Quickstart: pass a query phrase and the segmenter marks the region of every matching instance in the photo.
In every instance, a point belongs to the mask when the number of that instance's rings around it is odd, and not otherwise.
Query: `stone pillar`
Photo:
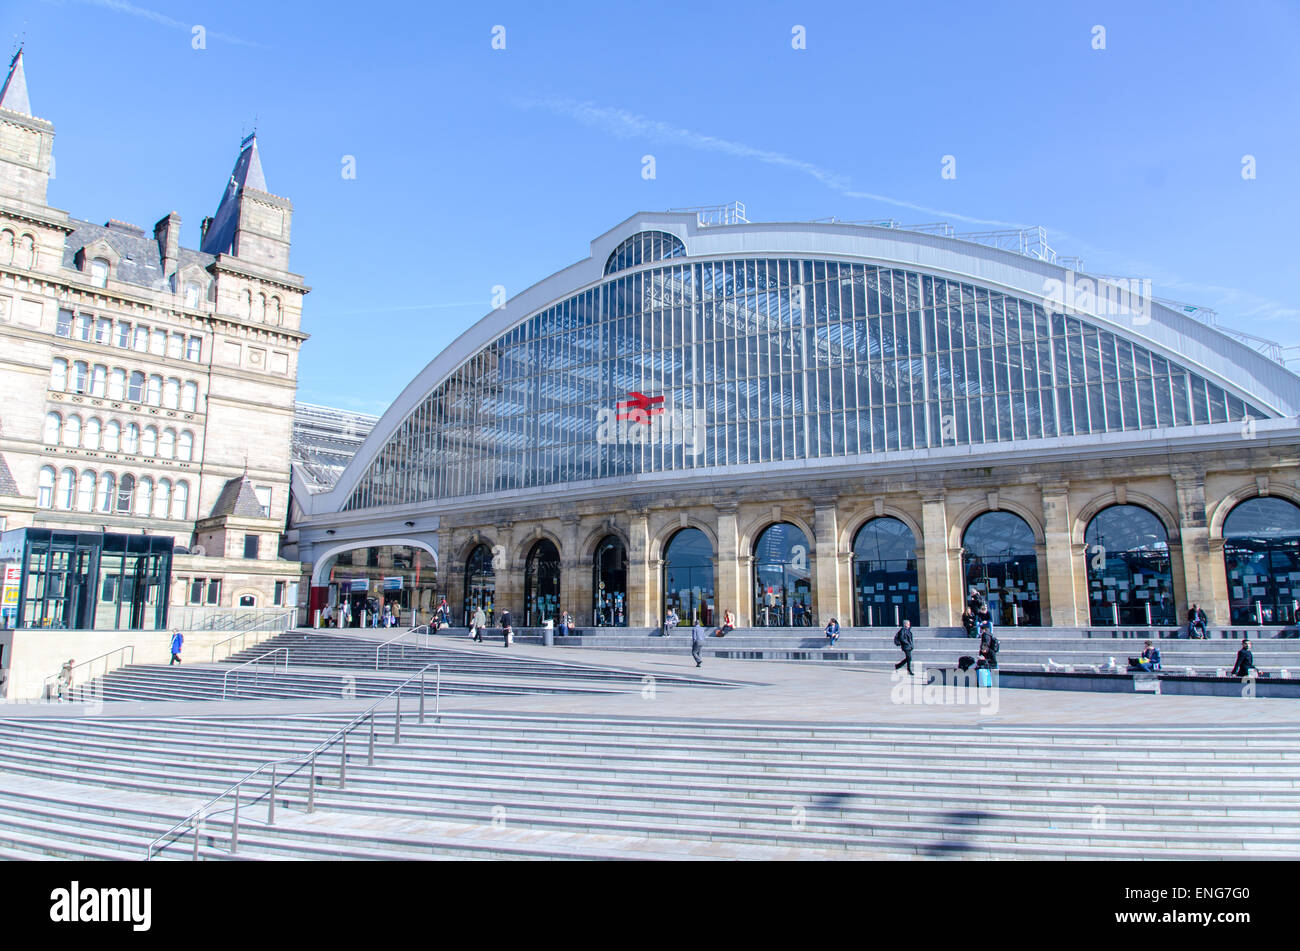
[[[579,623],[584,611],[589,610],[590,604],[582,604],[580,592],[582,588],[582,569],[579,550],[579,517],[575,514],[567,514],[561,517],[561,546],[560,613],[567,611],[574,617],[575,623]]]
[[[523,621],[523,563],[516,564],[513,555],[515,528],[513,521],[495,525],[495,538],[493,542],[493,562],[495,575],[494,614],[493,623],[498,623],[503,612],[507,610],[511,613],[514,627],[519,627]]]
[[[954,622],[951,561],[951,553],[948,546],[948,525],[945,496],[941,491],[922,497],[922,544],[925,557],[920,559],[924,572],[924,600],[921,619],[922,625],[931,627],[952,626]]]
[[[814,626],[824,626],[832,617],[841,618],[840,563],[838,548],[838,514],[834,500],[817,501],[814,512],[814,557],[813,570],[815,586],[813,607],[814,617]],[[841,627],[850,626],[851,622],[841,621]]]
[[[658,627],[663,621],[658,617],[660,597],[658,588],[660,572],[657,558],[653,564],[650,558],[650,540],[647,510],[639,510],[632,513],[629,526],[628,571],[628,624],[634,627]]]
[[[716,613],[715,624],[721,625],[724,611],[731,610],[735,616],[737,628],[750,626],[750,608],[744,595],[748,585],[742,581],[742,568],[739,557],[737,504],[733,502],[721,502],[714,505],[717,512],[716,532],[718,549],[715,554],[715,573]]]
[[[1042,623],[1060,627],[1071,627],[1079,625],[1078,598],[1073,548],[1070,537],[1070,513],[1067,482],[1054,482],[1041,485],[1044,541],[1041,557],[1043,562],[1039,567],[1040,609]]]
[[[857,610],[857,596],[853,571],[853,551],[838,552],[836,560],[837,581],[839,592],[839,603],[844,615],[831,615],[837,618],[842,628],[858,625]],[[824,617],[822,627],[830,620]]]
[[[1205,474],[1203,470],[1183,470],[1174,473],[1186,597],[1186,603],[1179,606],[1179,616],[1185,618],[1188,607],[1192,604],[1199,604],[1213,625],[1223,625],[1229,621],[1226,602],[1215,598],[1205,499]]]

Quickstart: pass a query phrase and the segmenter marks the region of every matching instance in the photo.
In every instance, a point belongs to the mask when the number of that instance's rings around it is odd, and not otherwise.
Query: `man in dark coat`
[[[903,651],[904,657],[893,669],[897,670],[906,665],[909,675],[915,675],[912,666],[912,655],[914,644],[913,636],[911,630],[910,620],[904,620],[902,626],[895,635],[894,642]]]
[[[1243,639],[1241,648],[1238,652],[1233,670],[1231,675],[1235,677],[1249,677],[1254,667],[1253,653],[1250,648],[1250,643],[1248,639]]]
[[[511,616],[509,610],[504,610],[501,615],[501,625],[503,632],[503,646],[508,648],[512,637],[511,622]]]
[[[979,658],[981,665],[996,670],[998,666],[997,655],[1001,646],[993,634],[991,626],[982,626],[982,632],[980,637]]]

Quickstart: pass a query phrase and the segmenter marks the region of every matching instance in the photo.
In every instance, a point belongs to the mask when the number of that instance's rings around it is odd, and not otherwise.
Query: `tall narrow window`
[[[163,519],[168,518],[171,492],[171,482],[167,479],[160,479],[156,489],[153,507],[153,517]]]
[[[91,512],[93,508],[96,480],[95,472],[84,471],[80,474],[77,501],[77,510],[84,512]]]
[[[191,412],[196,411],[197,397],[197,384],[193,382],[187,382],[183,385],[181,400],[181,410]]]
[[[50,376],[49,389],[57,392],[61,392],[65,391],[67,387],[68,369],[68,361],[57,357],[52,363]]]
[[[100,447],[102,423],[97,417],[92,417],[87,420],[83,431],[82,444],[85,449],[98,450]]]
[[[75,334],[76,338],[87,343],[92,339],[93,319],[92,315],[82,313],[77,315],[75,323]]]
[[[150,477],[142,477],[139,482],[136,494],[135,511],[136,516],[150,516],[153,499],[153,483]]]
[[[158,448],[158,454],[161,458],[168,459],[173,459],[175,454],[176,434],[175,429],[166,428],[160,436]]]
[[[103,445],[104,451],[116,453],[120,448],[120,424],[115,420],[111,420],[104,426],[103,437]]]
[[[135,477],[129,473],[122,476],[118,489],[115,509],[118,514],[130,514],[135,494]]]
[[[97,512],[106,514],[111,512],[114,499],[115,479],[113,473],[101,473],[99,480],[98,489]]]
[[[163,392],[163,405],[168,408],[175,409],[179,407],[180,380],[176,378],[172,377],[165,381]]]
[[[187,342],[186,359],[193,362],[199,362],[201,358],[201,338],[197,336],[190,336]]]
[[[171,358],[182,359],[185,343],[185,334],[174,332],[169,335],[167,345],[167,356]]]
[[[48,509],[52,507],[55,481],[55,470],[50,467],[45,467],[40,470],[38,481],[38,487],[37,504],[39,508]]]
[[[145,401],[147,405],[156,406],[161,405],[163,379],[158,375],[150,375],[148,382]]]
[[[115,368],[110,372],[107,390],[107,397],[111,400],[121,400],[125,398],[126,372],[123,368]]]
[[[102,399],[106,394],[107,367],[103,365],[95,365],[92,370],[90,390],[91,395]]]
[[[91,282],[93,286],[102,288],[106,287],[109,271],[109,263],[106,259],[100,258],[92,259],[91,266]]]
[[[113,322],[110,318],[99,318],[96,323],[95,340],[96,343],[107,345],[111,343]]]
[[[62,421],[61,417],[58,413],[52,412],[47,414],[45,422],[44,435],[44,442],[48,445],[56,445],[59,443],[62,427]]]
[[[147,426],[143,432],[141,442],[141,454],[151,458],[156,457],[157,453],[158,439],[158,433],[156,428],[152,426]]]
[[[62,443],[65,447],[72,448],[78,448],[80,445],[81,429],[81,418],[75,414],[69,416],[64,424],[63,430]]]
[[[185,285],[184,292],[185,307],[192,310],[198,308],[200,297],[200,289],[197,283],[189,282]]]
[[[190,461],[192,456],[193,448],[193,432],[186,430],[181,433],[178,439],[177,446],[177,458],[182,461]]]
[[[167,331],[155,328],[152,333],[149,346],[149,352],[154,355],[161,356],[165,355],[166,349]]]
[[[135,351],[142,352],[146,352],[148,348],[149,334],[149,328],[141,325],[136,325],[134,329],[132,346]]]
[[[127,399],[133,402],[141,402],[143,398],[144,383],[145,379],[143,372],[135,371],[131,373],[129,385],[127,393]]]
[[[139,427],[134,423],[130,423],[125,428],[123,432],[122,445],[122,451],[129,454],[134,454],[138,453],[139,447]]]
[[[83,394],[87,392],[89,379],[89,367],[87,363],[80,361],[76,361],[73,366],[73,387],[72,392],[79,394]]]
[[[171,504],[171,518],[175,520],[184,520],[187,516],[188,488],[188,483],[183,481],[177,483],[174,488]]]
[[[69,310],[61,309],[57,313],[56,331],[56,335],[60,337],[69,338],[72,336],[72,331],[74,316],[73,312]]]
[[[70,468],[64,468],[60,474],[57,497],[57,508],[71,511],[74,507],[74,496],[76,480],[76,472]]]
[[[131,332],[131,325],[124,321],[118,321],[116,325],[115,345],[120,348],[127,348],[130,346]]]

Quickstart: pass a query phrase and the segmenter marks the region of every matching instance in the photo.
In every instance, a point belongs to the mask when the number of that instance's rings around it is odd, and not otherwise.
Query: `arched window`
[[[200,294],[200,289],[198,284],[193,282],[187,282],[184,288],[184,295],[185,307],[192,310],[199,308]]]
[[[122,476],[118,486],[115,510],[118,514],[129,515],[132,509],[135,491],[135,477],[129,473]]]
[[[176,433],[174,429],[168,428],[161,433],[158,448],[158,454],[161,458],[168,459],[172,459],[175,454]]]
[[[127,393],[127,400],[134,402],[141,402],[143,398],[143,394],[145,378],[141,371],[133,371],[130,376],[129,386]]]
[[[147,405],[156,406],[161,405],[162,389],[163,382],[161,375],[149,375],[145,401]]]
[[[171,518],[174,520],[183,520],[187,517],[188,483],[183,481],[175,484],[171,502]]]
[[[62,443],[65,447],[72,448],[78,448],[80,445],[81,429],[81,418],[77,415],[73,414],[68,417],[64,423]]]
[[[593,623],[602,626],[628,626],[627,588],[628,570],[628,561],[626,549],[621,540],[615,536],[606,536],[596,548],[593,567]]]
[[[493,622],[495,610],[495,569],[492,550],[486,545],[478,545],[470,554],[466,561],[464,592],[464,606],[465,624],[468,626],[476,611],[482,608],[489,623]]]
[[[986,597],[994,625],[1017,624],[1038,625],[1040,621],[1040,597],[1038,585],[1036,546],[1033,531],[1023,519],[1011,512],[993,511],[978,516],[968,525],[963,536],[965,591],[974,586]]]
[[[604,273],[608,274],[645,263],[678,257],[686,254],[686,248],[679,238],[666,232],[654,231],[638,232],[626,239],[611,253],[606,262]]]
[[[113,368],[109,376],[107,391],[107,397],[111,400],[121,400],[125,398],[126,372],[123,368]]]
[[[139,450],[139,439],[140,433],[138,425],[134,423],[130,423],[125,428],[123,432],[122,445],[122,451],[129,454],[137,454]]]
[[[39,471],[37,504],[38,508],[48,509],[52,507],[55,481],[55,470],[51,467],[44,467]]]
[[[159,480],[155,494],[153,508],[153,517],[163,519],[168,518],[172,487],[170,480],[164,478]]]
[[[1167,532],[1158,518],[1145,508],[1128,504],[1110,506],[1095,514],[1085,530],[1085,554],[1091,623],[1095,625],[1169,625],[1178,623],[1174,599]]]
[[[250,319],[253,317],[253,297],[250,290],[245,290],[242,295],[243,307],[244,314]]]
[[[706,626],[714,625],[714,580],[713,549],[707,536],[699,528],[684,528],[676,533],[665,548],[663,572],[663,601],[659,620],[661,624],[669,608],[675,609],[682,625],[691,625],[696,617]]]
[[[73,364],[73,385],[72,392],[79,394],[83,394],[87,392],[89,379],[89,368],[87,363],[82,361],[78,361]]]
[[[34,269],[36,264],[36,248],[34,236],[24,233],[20,239],[18,252],[15,263],[19,268]]]
[[[67,360],[61,358],[57,358],[52,361],[49,385],[49,389],[58,392],[66,392],[68,375],[68,364]]]
[[[107,373],[107,366],[97,364],[93,366],[90,388],[90,392],[92,396],[101,398],[105,396]]]
[[[546,620],[558,621],[561,570],[559,553],[554,543],[547,539],[541,539],[533,545],[526,560],[525,575],[525,626],[542,626]]]
[[[267,314],[267,299],[265,294],[258,293],[257,298],[257,309],[253,317],[260,322],[265,322]]]
[[[191,460],[193,448],[193,435],[191,431],[187,430],[180,434],[177,445],[177,458],[182,461],[187,461]]]
[[[83,433],[82,442],[83,447],[87,449],[96,450],[100,449],[101,433],[102,428],[101,421],[96,417],[92,417],[86,420]]]
[[[91,282],[94,287],[106,288],[110,265],[109,261],[103,258],[94,258],[91,263]]]
[[[175,409],[179,407],[180,381],[178,378],[171,377],[165,381],[163,395],[163,405],[168,408]]]
[[[153,499],[153,483],[151,478],[146,476],[139,480],[135,501],[134,514],[138,516],[149,516],[151,511]]]
[[[101,513],[111,513],[114,496],[115,482],[114,474],[105,472],[100,475],[98,485],[98,496],[96,510]]]
[[[158,433],[156,428],[152,426],[148,426],[143,431],[141,441],[140,454],[144,456],[152,458],[157,456],[158,440]]]
[[[920,624],[918,574],[915,536],[910,528],[899,519],[886,516],[869,519],[858,531],[853,544],[854,560],[855,624],[861,626],[900,626],[904,619]]]
[[[1223,538],[1231,623],[1235,625],[1271,624],[1295,624],[1300,597],[1300,508],[1286,499],[1274,497],[1257,497],[1243,501],[1233,508],[1224,521]]]
[[[105,424],[103,435],[103,447],[105,452],[118,452],[120,448],[120,424],[115,420],[110,420]]]
[[[149,327],[136,324],[134,328],[132,346],[133,349],[138,352],[147,352],[149,341]]]
[[[56,503],[58,508],[71,511],[74,507],[75,499],[76,471],[70,468],[64,468],[60,474]]]
[[[0,230],[0,264],[7,265],[12,263],[14,258],[16,239],[15,233],[7,229]]]
[[[182,389],[181,408],[183,411],[192,412],[196,410],[197,396],[198,387],[196,383],[191,381],[185,383]]]
[[[282,322],[281,300],[277,297],[271,297],[268,313],[268,322],[278,327]]]
[[[813,620],[809,547],[805,533],[795,525],[788,523],[777,523],[767,527],[755,541],[753,553],[753,620],[756,625],[777,627],[810,625]]]
[[[96,473],[89,471],[84,471],[80,474],[78,487],[77,510],[90,513],[93,509],[96,481]]]
[[[48,445],[56,445],[59,443],[62,430],[62,417],[56,412],[51,412],[46,415],[44,431],[44,442]]]

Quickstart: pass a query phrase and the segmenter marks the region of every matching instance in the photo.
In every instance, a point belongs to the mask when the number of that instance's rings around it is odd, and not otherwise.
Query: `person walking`
[[[702,646],[705,635],[704,629],[697,616],[691,634],[691,652],[697,668],[702,667]]]
[[[57,691],[57,696],[60,701],[70,699],[71,687],[73,678],[72,671],[74,664],[74,659],[69,658],[62,666],[56,682]]]
[[[483,631],[488,623],[485,613],[481,606],[476,609],[471,622],[473,640],[479,643],[483,643]]]
[[[503,646],[507,649],[511,644],[513,633],[511,627],[511,615],[508,610],[504,610],[501,614],[501,625],[503,632]]]
[[[171,659],[169,665],[181,663],[181,653],[184,639],[182,634],[179,630],[175,630],[171,639],[170,646]]]
[[[1243,638],[1242,644],[1237,654],[1231,677],[1249,677],[1255,668],[1250,642],[1248,639]]]
[[[897,670],[906,665],[909,675],[914,675],[912,664],[912,657],[914,642],[910,620],[904,620],[902,625],[895,635],[893,643],[902,650],[904,657],[893,669]]]
[[[840,634],[840,626],[836,618],[832,618],[825,628],[825,634],[827,638],[829,647],[833,647],[838,639]]]

